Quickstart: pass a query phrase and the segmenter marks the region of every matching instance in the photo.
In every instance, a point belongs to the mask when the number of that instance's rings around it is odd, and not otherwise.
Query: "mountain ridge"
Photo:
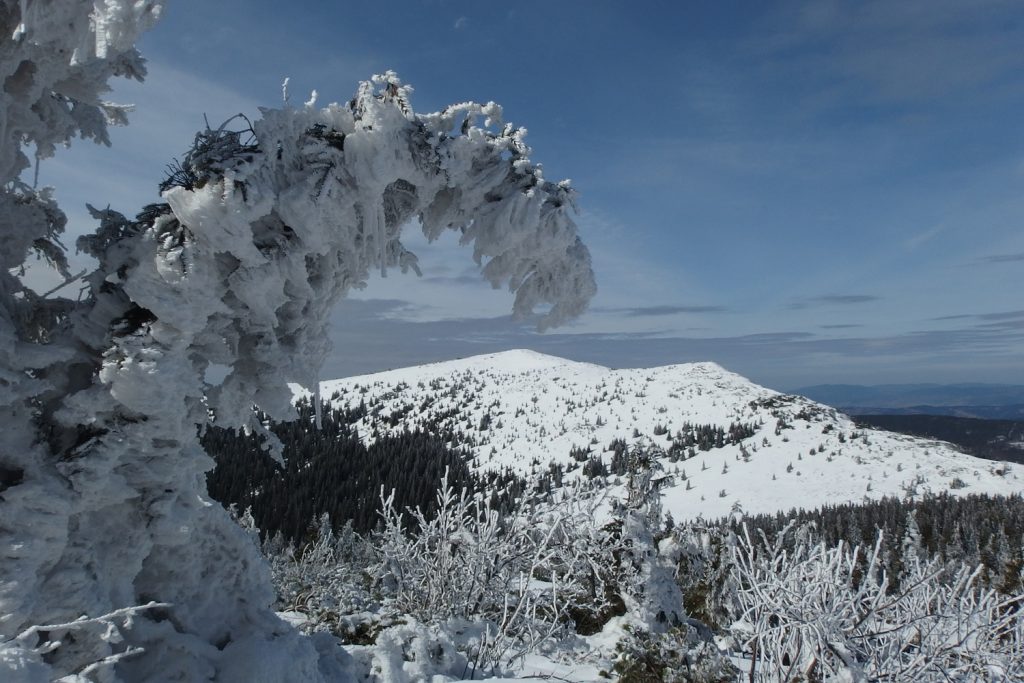
[[[411,428],[427,421],[444,426],[464,438],[473,468],[511,471],[527,476],[560,467],[568,481],[608,470],[616,455],[616,443],[649,449],[674,480],[664,491],[664,506],[676,519],[725,516],[734,511],[775,512],[794,508],[949,490],[955,493],[1020,493],[1024,488],[1014,468],[965,455],[947,443],[862,428],[834,408],[762,387],[713,363],[689,363],[638,369],[613,369],[519,349],[320,383],[322,395],[340,406],[366,405],[367,413],[358,427],[366,439]],[[612,489],[621,484],[611,472],[606,476]]]

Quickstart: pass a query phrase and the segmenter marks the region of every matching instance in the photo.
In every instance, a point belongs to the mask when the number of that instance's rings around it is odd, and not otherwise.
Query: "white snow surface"
[[[760,424],[757,433],[738,444],[696,453],[696,457],[671,462],[667,455],[660,459],[675,481],[665,490],[664,507],[676,520],[722,517],[741,510],[749,515],[894,496],[921,495],[927,492],[1010,494],[1024,492],[1024,481],[1012,466],[969,456],[946,443],[857,427],[849,417],[806,398],[780,394],[707,361],[643,369],[613,369],[524,350],[511,351],[321,382],[321,396],[339,395],[337,405],[380,404],[380,418],[412,407],[393,428],[378,419],[378,433],[412,428],[455,409],[443,422],[456,432],[474,439],[472,466],[482,470],[508,468],[524,475],[545,470],[552,461],[574,469],[568,476],[580,476],[579,464],[570,457],[572,447],[589,448],[607,464],[613,454],[606,450],[614,439],[666,448],[683,423],[728,427],[732,422]],[[368,416],[358,425],[365,439],[373,439],[374,417]],[[483,416],[491,415],[488,429],[478,430]],[[775,432],[779,417],[790,426]],[[658,426],[668,428],[668,434],[654,435]]]

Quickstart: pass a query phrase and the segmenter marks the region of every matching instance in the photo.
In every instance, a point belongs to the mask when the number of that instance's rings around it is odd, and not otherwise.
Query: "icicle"
[[[95,57],[99,59],[106,59],[108,54],[109,40],[108,32],[109,26],[109,17],[94,11],[92,18],[95,26]]]

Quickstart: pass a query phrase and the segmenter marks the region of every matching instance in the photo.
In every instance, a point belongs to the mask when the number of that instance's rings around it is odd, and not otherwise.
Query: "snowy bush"
[[[719,651],[711,639],[705,637],[694,627],[674,627],[658,634],[641,629],[626,627],[624,636],[617,645],[617,658],[613,669],[619,676],[620,683],[644,683],[658,681],[669,683],[732,683],[738,680],[738,671]]]
[[[676,578],[683,596],[683,605],[687,615],[704,623],[710,628],[717,630],[727,628],[732,622],[731,618],[734,605],[733,595],[736,589],[733,555],[736,539],[734,534],[720,525],[705,523],[699,520],[675,527],[671,533],[680,549]]]
[[[660,680],[710,683],[734,680],[735,670],[714,644],[710,627],[685,614],[683,589],[687,587],[686,576],[679,573],[681,567],[696,568],[695,555],[703,555],[703,549],[694,541],[695,533],[689,526],[664,533],[661,503],[661,489],[670,481],[657,458],[651,457],[649,450],[634,447],[625,453],[627,479],[625,500],[612,509],[624,546],[620,561],[625,570],[621,591],[627,610],[627,626],[617,645],[615,669],[623,682]]]
[[[1015,681],[1024,676],[1024,621],[1018,616],[1024,603],[1024,595],[1007,596],[977,586],[981,570],[963,566],[949,578],[939,561],[921,562],[914,553],[908,554],[900,588],[892,593],[881,560],[881,538],[869,552],[843,543],[833,546],[798,536],[792,550],[785,550],[785,532],[773,543],[752,540],[745,532],[739,539],[735,554],[735,569],[740,586],[736,596],[739,618],[731,629],[743,645],[751,681],[778,682],[808,680],[837,681]]]
[[[380,559],[374,571],[391,608],[397,613],[410,615],[424,623],[445,624],[467,636],[464,647],[473,671],[492,671],[507,667],[551,637],[569,632],[569,614],[584,605],[598,610],[608,594],[605,583],[616,549],[615,541],[594,524],[597,500],[577,490],[568,490],[554,503],[521,506],[514,515],[503,516],[488,505],[489,495],[455,491],[445,480],[438,492],[436,516],[428,520],[420,509],[411,511],[414,532],[408,532],[402,513],[394,509],[392,498],[382,496],[383,528],[374,540]]]
[[[381,631],[374,647],[352,648],[353,655],[366,679],[391,683],[418,683],[422,681],[447,681],[473,678],[472,664],[461,651],[449,632],[435,624],[424,624],[411,617],[406,617],[398,624]]]
[[[284,545],[279,536],[263,543],[263,552],[268,559],[277,596],[276,609],[301,615],[303,632],[328,631],[349,643],[372,642],[373,634],[382,627],[377,602],[371,597],[368,571],[374,560],[373,549],[369,542],[355,533],[349,522],[336,533],[332,529],[326,513],[318,520],[316,537],[299,549]]]

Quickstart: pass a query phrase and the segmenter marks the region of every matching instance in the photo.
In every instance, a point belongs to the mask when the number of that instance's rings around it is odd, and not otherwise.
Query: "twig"
[[[45,298],[81,278],[88,272],[84,269],[76,274],[71,276],[62,283],[40,295],[40,298]]]

